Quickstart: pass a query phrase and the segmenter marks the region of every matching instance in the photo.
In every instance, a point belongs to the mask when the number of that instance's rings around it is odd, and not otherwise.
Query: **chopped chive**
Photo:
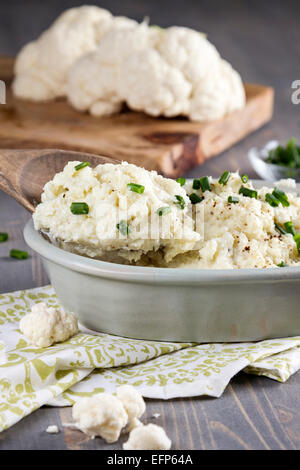
[[[196,204],[201,202],[204,198],[199,196],[195,193],[192,193],[188,196],[192,204]]]
[[[171,212],[171,208],[168,206],[164,206],[166,207],[161,207],[157,209],[157,213],[160,217],[161,216],[165,215]]]
[[[144,193],[145,187],[139,184],[132,183],[128,183],[130,184],[127,184],[127,186],[132,192],[136,192],[136,193],[140,194]]]
[[[186,182],[186,179],[182,177],[178,177],[180,178],[176,179],[176,182],[180,184],[180,186],[184,186]]]
[[[230,196],[228,197],[228,201],[229,203],[233,203],[235,204],[239,202],[239,198],[236,196]]]
[[[250,189],[243,186],[242,185],[239,191],[239,194],[241,194],[246,197],[255,198],[257,199],[258,194],[256,190]]]
[[[16,249],[11,249],[10,252],[10,257],[15,258],[21,260],[27,259],[28,257],[28,253],[29,252]]]
[[[278,207],[278,206],[280,202],[273,194],[267,193],[265,196],[265,200],[270,206],[274,207]]]
[[[194,179],[193,182],[192,188],[196,190],[199,190],[201,186],[200,184],[200,180],[198,179]]]
[[[0,232],[0,242],[4,242],[8,240],[8,234],[4,232]]]
[[[286,230],[286,232],[292,234],[293,236],[297,234],[296,233],[293,223],[290,221],[284,223],[284,226]]]
[[[282,235],[286,235],[287,233],[279,224],[275,223],[275,227]]]
[[[247,183],[249,179],[247,175],[245,174],[244,173],[241,177],[241,179],[243,183]]]
[[[220,183],[218,184],[226,185],[230,177],[230,173],[229,171],[225,171],[221,176],[218,182]]]
[[[272,195],[280,201],[283,206],[288,207],[290,204],[288,200],[288,198],[286,194],[282,191],[279,188],[275,187],[272,193]]]
[[[85,167],[90,166],[90,162],[86,161],[87,162],[83,162],[75,166],[75,170],[77,171]]]
[[[290,266],[282,261],[281,263],[277,264],[277,266],[281,268],[285,267],[289,267]]]
[[[185,205],[185,202],[183,197],[179,195],[175,195],[176,201],[173,202],[178,205],[180,205],[178,206],[182,209],[184,209]]]
[[[294,234],[294,241],[296,242],[298,253],[300,253],[300,234],[296,234],[295,236]]]
[[[121,232],[121,234],[125,236],[129,234],[130,232],[130,228],[128,224],[125,220],[122,220],[116,225],[117,229]]]
[[[207,176],[206,176],[204,177],[203,177],[199,179],[201,188],[202,190],[202,192],[209,191],[211,191],[211,186],[209,180]]]
[[[84,202],[73,202],[70,207],[71,212],[75,215],[85,215],[89,213],[89,205]]]

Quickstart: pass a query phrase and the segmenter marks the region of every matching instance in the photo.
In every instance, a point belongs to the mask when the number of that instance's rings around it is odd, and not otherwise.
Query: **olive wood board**
[[[178,177],[193,167],[202,164],[206,160],[219,154],[255,130],[261,127],[271,119],[273,111],[274,92],[271,87],[254,84],[245,84],[247,101],[244,109],[236,111],[217,121],[201,123],[189,121],[185,118],[156,118],[126,109],[122,112],[113,116],[97,118],[75,110],[63,99],[41,103],[37,103],[16,99],[9,88],[13,78],[13,58],[0,57],[0,79],[5,81],[7,90],[6,97],[6,104],[0,106],[0,148],[53,148],[86,152],[127,161],[151,170],[155,170],[167,177]]]

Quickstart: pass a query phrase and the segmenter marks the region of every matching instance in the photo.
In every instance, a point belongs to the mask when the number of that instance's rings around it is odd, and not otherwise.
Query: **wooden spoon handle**
[[[30,212],[34,212],[34,209],[40,201],[40,197],[44,186],[57,172],[61,171],[68,161],[89,161],[92,166],[105,163],[119,163],[111,158],[77,152],[49,149],[28,150],[0,149],[0,188],[15,199]]]

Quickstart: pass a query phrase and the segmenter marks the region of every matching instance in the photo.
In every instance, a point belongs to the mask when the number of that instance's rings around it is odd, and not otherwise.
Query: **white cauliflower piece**
[[[47,433],[52,434],[57,434],[59,433],[59,429],[57,425],[49,425],[46,430]]]
[[[142,396],[133,386],[127,385],[123,385],[118,387],[116,392],[119,399],[122,403],[127,413],[129,421],[129,429],[132,429],[137,426],[141,425],[139,419],[145,411],[146,407],[144,400]]]
[[[119,399],[112,395],[103,393],[90,398],[86,397],[81,399],[74,404],[72,412],[73,418],[77,427],[83,432],[92,437],[99,436],[103,438],[106,442],[111,443],[116,442],[120,435],[122,429],[126,426],[128,419],[127,413]]]
[[[201,235],[194,230],[191,203],[185,191],[176,181],[162,177],[154,171],[149,171],[128,163],[99,165],[94,168],[86,167],[76,172],[75,167],[79,162],[69,162],[62,172],[55,175],[54,179],[46,184],[41,198],[42,202],[37,206],[33,217],[36,230],[46,231],[52,240],[59,243],[62,248],[84,255],[104,259],[115,254],[127,262],[137,262],[143,255],[160,250],[167,261],[178,254],[198,247]],[[88,215],[74,215],[70,209],[73,202],[84,202],[89,206]],[[131,190],[130,184],[144,186],[142,194]],[[160,216],[157,211],[162,207],[167,209],[167,213]],[[177,197],[183,203],[181,207]]]
[[[61,14],[53,24],[36,40],[29,43],[23,47],[17,57],[15,65],[15,79],[13,85],[14,94],[20,98],[38,101],[48,100],[65,95],[68,71],[72,64],[83,55],[88,53],[96,48],[104,34],[111,29],[136,25],[136,21],[123,17],[114,17],[106,10],[93,6],[84,6],[76,8],[72,8]]]
[[[210,74],[200,80],[195,88],[190,104],[189,115],[191,120],[196,121],[214,120],[222,118],[223,116],[243,107],[245,103],[245,93],[240,75],[234,70],[228,62],[220,60],[217,73]]]
[[[133,429],[130,433],[128,441],[123,445],[123,450],[169,450],[171,447],[171,441],[166,434],[163,428],[159,426],[152,424],[148,424],[148,425],[137,427]]]
[[[124,102],[133,110],[142,111],[154,116],[162,115],[168,117],[182,115],[200,121],[217,119],[245,105],[245,92],[240,76],[226,61],[222,60],[214,46],[201,34],[188,28],[174,27],[165,29],[149,27],[145,22],[137,27],[117,28],[104,35],[97,49],[76,62],[69,72],[67,95],[70,103],[79,111],[88,111],[96,117],[119,111]]]
[[[33,344],[40,347],[48,347],[55,343],[65,341],[74,335],[78,332],[78,325],[77,318],[72,314],[52,307],[48,307],[45,302],[34,304],[31,310],[31,313],[25,315],[20,322],[20,330],[29,341]]]

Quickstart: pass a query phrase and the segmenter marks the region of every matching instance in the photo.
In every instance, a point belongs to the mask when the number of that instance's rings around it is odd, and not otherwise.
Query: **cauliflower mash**
[[[295,239],[293,233],[289,233],[285,225],[293,227],[290,231],[300,232],[300,199],[296,194],[296,183],[292,180],[283,180],[274,185],[280,193],[284,193],[287,203],[283,205],[278,199],[274,200],[271,196],[275,188],[264,187],[259,190],[255,191],[251,182],[244,183],[239,173],[231,173],[226,184],[222,184],[217,181],[211,182],[211,192],[192,189],[193,182],[188,182],[185,186],[187,194],[195,193],[204,198],[201,203],[203,214],[202,219],[204,234],[201,250],[191,252],[183,256],[179,255],[167,267],[196,268],[213,268],[217,269],[236,268],[264,268],[289,265],[300,265],[299,245]],[[247,189],[241,191],[241,187]],[[274,208],[270,203],[274,204]]]
[[[155,171],[149,171],[124,162],[118,165],[110,164],[99,165],[94,169],[77,161],[68,163],[62,172],[55,175],[54,179],[46,184],[39,204],[33,216],[35,228],[48,233],[49,237],[63,248],[86,256],[127,263],[138,261],[142,256],[159,250],[163,261],[168,262],[177,255],[197,248],[202,235],[195,231],[190,209],[191,203],[184,189],[176,181],[159,176]]]
[[[109,261],[148,266],[179,268],[213,268],[218,269],[284,267],[300,264],[300,199],[296,193],[296,183],[292,180],[284,180],[275,184],[273,188],[264,187],[257,191],[246,176],[235,173],[225,172],[218,181],[208,177],[185,182],[184,178],[174,181],[127,163],[98,165],[94,170],[87,163],[69,162],[62,172],[57,174],[44,188],[42,199],[33,216],[35,228],[47,232],[48,236],[63,248],[76,253]]]

